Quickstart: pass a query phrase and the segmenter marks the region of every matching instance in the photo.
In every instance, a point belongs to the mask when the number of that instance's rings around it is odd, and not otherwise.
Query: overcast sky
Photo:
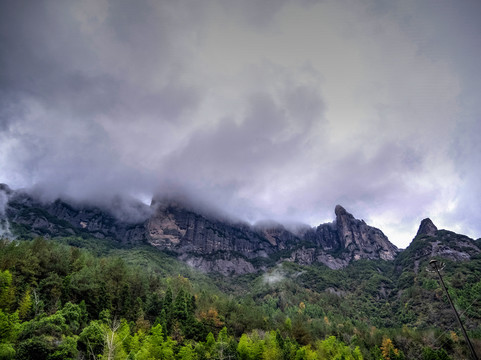
[[[296,1],[282,0],[169,1],[127,0],[45,1],[0,0],[0,180],[14,188],[37,186],[51,197],[68,196],[80,199],[108,199],[118,193],[131,195],[147,201],[155,194],[181,193],[250,222],[266,219],[303,222],[313,225],[333,220],[335,204],[342,204],[350,213],[381,229],[398,247],[407,247],[423,218],[430,217],[436,225],[477,238],[481,236],[481,2],[477,0],[431,0]]]

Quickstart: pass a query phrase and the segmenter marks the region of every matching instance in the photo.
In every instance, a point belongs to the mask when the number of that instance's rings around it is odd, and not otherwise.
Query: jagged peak
[[[426,218],[421,221],[416,237],[419,236],[426,235],[431,236],[435,236],[438,229],[437,228],[431,220],[430,218]]]
[[[335,214],[336,216],[340,216],[348,214],[344,207],[343,207],[340,205],[336,205],[335,210]]]

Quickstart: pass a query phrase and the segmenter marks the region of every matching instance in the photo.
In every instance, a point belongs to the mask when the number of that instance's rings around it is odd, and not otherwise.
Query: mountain
[[[437,277],[429,268],[429,261],[434,257],[444,263],[442,274],[457,309],[478,353],[481,349],[481,256],[480,241],[446,230],[439,230],[430,219],[422,220],[417,233],[410,245],[403,252],[393,246],[381,231],[356,218],[341,206],[335,206],[333,222],[316,226],[288,226],[268,221],[251,225],[223,217],[219,212],[207,211],[182,200],[154,198],[150,206],[123,198],[116,198],[107,203],[89,204],[63,199],[47,202],[41,194],[15,190],[0,184],[0,228],[3,235],[32,241],[0,241],[0,279],[4,290],[0,291],[0,321],[8,334],[9,351],[18,358],[38,358],[37,353],[54,354],[59,358],[93,357],[102,354],[105,333],[114,334],[109,326],[120,319],[123,327],[117,335],[129,340],[121,345],[129,352],[136,336],[143,347],[162,325],[163,339],[177,341],[176,358],[193,349],[203,359],[213,342],[225,343],[225,334],[229,334],[232,359],[237,357],[247,340],[257,342],[267,359],[274,345],[287,352],[283,359],[304,358],[302,351],[320,351],[322,342],[338,341],[353,350],[359,348],[365,360],[394,359],[460,359],[469,357],[455,318]],[[72,355],[65,355],[68,343]]]
[[[417,234],[407,249],[401,252],[381,231],[356,218],[340,205],[335,206],[335,218],[333,222],[322,224],[316,227],[302,226],[292,229],[275,222],[265,222],[254,225],[226,218],[216,213],[189,206],[187,202],[154,197],[150,206],[132,199],[116,198],[107,204],[89,204],[61,199],[46,202],[37,194],[19,190],[13,190],[4,184],[0,184],[0,236],[32,238],[37,236],[54,237],[93,237],[109,241],[118,246],[131,246],[147,245],[175,256],[192,267],[207,272],[216,272],[226,275],[239,275],[264,270],[284,261],[305,265],[323,264],[332,269],[340,269],[355,261],[363,259],[396,261],[399,267],[407,266],[418,271],[420,262],[428,258],[437,257],[458,261],[468,260],[480,253],[479,242],[447,230],[439,230],[429,218],[422,220]]]
[[[26,237],[45,236],[49,237],[66,236],[91,236],[102,239],[108,239],[125,246],[148,244],[156,248],[173,254],[191,266],[207,272],[215,271],[226,275],[250,273],[266,268],[282,261],[288,261],[304,264],[322,263],[335,270],[347,266],[350,262],[362,259],[376,259],[393,260],[399,251],[380,230],[368,225],[362,220],[356,219],[339,204],[335,209],[335,219],[332,223],[322,224],[315,228],[305,227],[296,231],[286,229],[282,224],[270,223],[253,226],[246,223],[229,220],[215,214],[197,210],[179,202],[154,198],[150,207],[138,202],[118,198],[108,205],[92,205],[58,199],[54,201],[42,201],[39,196],[23,191],[13,191],[6,185],[1,185],[0,191],[4,206],[1,214],[4,227],[14,236]]]
[[[308,228],[298,233],[291,232],[279,224],[253,227],[244,223],[235,223],[201,215],[172,204],[157,206],[154,201],[154,214],[147,222],[148,242],[155,247],[172,251],[180,255],[180,258],[195,267],[208,271],[216,271],[226,274],[230,272],[240,274],[254,271],[272,263],[274,258],[278,261],[285,260],[303,264],[322,263],[331,268],[342,268],[354,260],[365,259],[380,259],[393,260],[398,250],[379,229],[368,226],[364,221],[356,219],[338,204],[335,211],[336,217],[335,222],[320,225],[316,228]]]
[[[0,188],[1,196],[6,199],[3,211],[4,221],[8,222],[11,234],[15,236],[26,237],[45,236],[50,237],[79,235],[89,235],[101,239],[108,238],[123,244],[135,244],[145,242],[145,232],[143,224],[138,221],[138,212],[133,217],[134,221],[127,221],[128,217],[125,213],[126,206],[121,200],[117,200],[115,204],[112,204],[112,208],[116,208],[116,212],[99,207],[69,202],[58,199],[54,201],[42,201],[37,197],[24,191],[14,191],[3,184]]]
[[[427,263],[428,260],[436,257],[454,261],[468,261],[475,257],[479,256],[481,252],[479,239],[476,241],[464,235],[459,234],[446,230],[438,230],[429,217],[422,220],[416,235],[406,250],[401,253],[395,261],[401,266],[411,268],[417,273],[422,262]]]

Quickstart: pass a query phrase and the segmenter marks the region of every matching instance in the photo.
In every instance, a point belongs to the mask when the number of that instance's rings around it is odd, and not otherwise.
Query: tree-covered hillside
[[[340,270],[332,270],[323,265],[306,266],[285,262],[265,272],[235,277],[203,274],[193,270],[174,258],[151,247],[125,248],[113,247],[96,239],[76,238],[60,238],[52,240],[38,238],[30,241],[1,241],[0,249],[0,358],[11,359],[373,359],[458,359],[469,358],[466,347],[444,295],[435,277],[426,270],[428,260],[422,260],[414,267],[406,256],[395,262],[362,260]],[[479,352],[481,347],[481,257],[474,257],[468,262],[446,261],[445,277],[474,344]]]

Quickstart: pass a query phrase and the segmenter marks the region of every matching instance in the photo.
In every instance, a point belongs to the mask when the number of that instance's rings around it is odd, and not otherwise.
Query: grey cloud
[[[481,57],[478,14],[480,4],[443,0],[440,7],[424,2],[401,6],[388,1],[367,0],[359,6],[358,23],[395,22],[416,48],[412,56],[425,56],[444,63],[460,81],[460,110],[452,110],[456,117],[437,124],[435,120],[414,117],[437,112],[410,111],[404,107],[417,100],[408,81],[402,82],[403,91],[387,93],[386,113],[346,111],[329,112],[331,106],[349,108],[349,84],[343,84],[327,94],[323,79],[334,64],[322,63],[323,45],[336,52],[329,40],[329,32],[297,38],[308,45],[298,50],[320,47],[305,61],[276,59],[284,43],[283,36],[304,20],[296,18],[286,26],[277,17],[288,7],[296,8],[299,4],[289,1],[212,1],[207,4],[193,1],[96,1],[60,2],[43,0],[35,1],[2,1],[0,7],[0,149],[1,181],[37,186],[48,197],[63,196],[113,204],[118,193],[146,196],[157,192],[194,197],[199,204],[206,202],[253,221],[263,217],[315,222],[330,215],[338,202],[352,211],[374,217],[374,212],[397,214],[410,228],[418,213],[426,215],[449,185],[444,178],[431,187],[416,187],[416,182],[458,175],[464,188],[455,189],[458,202],[456,213],[445,217],[449,223],[465,224],[478,222],[480,150],[479,66],[476,61]],[[206,10],[220,8],[219,13],[236,23],[231,33],[243,40],[243,28],[256,31],[261,39],[275,33],[273,55],[247,56],[245,62],[217,70],[229,49],[218,49],[218,53],[202,56],[211,19]],[[389,33],[379,40],[386,46],[385,53],[365,58],[354,49],[352,54],[360,57],[358,78],[377,73],[375,59],[387,59],[391,45]],[[451,128],[449,121],[458,121],[454,134],[438,139],[428,133],[434,126]],[[322,9],[340,15],[351,10],[335,0]],[[389,66],[381,65],[394,89],[404,74],[391,74]],[[375,33],[369,32],[373,37],[366,41],[367,48],[378,40]],[[240,44],[253,51],[262,50],[262,40],[253,47]],[[416,78],[409,66],[397,68]],[[333,37],[337,42],[352,35],[348,33]],[[341,73],[348,62],[339,57]],[[137,206],[126,204],[124,215]],[[311,6],[314,2],[304,1],[301,6]]]
[[[208,127],[192,134],[188,143],[166,159],[162,167],[163,179],[156,191],[162,193],[183,192],[212,208],[221,206],[225,212],[235,216],[253,221],[268,215],[269,211],[260,208],[254,199],[246,199],[247,194],[264,192],[277,179],[296,176],[292,171],[305,161],[302,156],[311,151],[309,146],[314,134],[316,142],[326,141],[312,130],[325,124],[324,111],[324,102],[317,87],[297,84],[287,76],[275,91],[259,88],[244,99],[244,112],[240,114],[226,112],[231,116],[222,119],[215,127]],[[282,71],[274,75],[276,79],[282,78]]]
[[[291,117],[301,122],[313,122],[317,119],[319,119],[325,108],[324,102],[317,89],[303,85],[305,86],[298,86],[291,89],[287,89],[287,93],[285,97],[285,103]]]
[[[115,122],[120,130],[128,122],[155,129],[155,122],[175,122],[186,111],[194,109],[199,102],[200,97],[198,89],[177,79],[187,58],[178,33],[187,32],[201,12],[196,10],[196,6],[178,2],[175,6],[169,2],[136,2],[132,9],[132,2],[113,1],[108,4],[106,16],[93,12],[101,3],[58,3],[50,1],[35,1],[28,5],[24,2],[2,2],[0,25],[1,33],[0,77],[1,99],[0,130],[4,131],[4,144],[11,144],[7,167],[22,175],[27,184],[40,183],[51,196],[66,194],[79,198],[83,196],[94,198],[109,196],[117,192],[150,192],[154,169],[148,174],[141,169],[134,169],[124,163],[117,152],[122,143],[134,135],[124,132],[123,139],[113,138],[103,127],[102,118]],[[175,24],[181,14],[191,22]],[[142,138],[135,142],[142,148]],[[125,152],[136,152],[134,147]]]
[[[24,116],[26,110],[22,103],[21,99],[18,95],[10,93],[6,91],[0,91],[0,136],[4,132],[8,132],[10,129],[10,125],[18,121]]]
[[[240,13],[243,18],[249,25],[257,27],[264,27],[270,23],[277,13],[290,0],[267,0],[260,2],[253,0],[249,0],[240,2],[233,0],[221,1],[221,4],[230,12],[231,16]]]
[[[260,2],[255,0],[245,0],[240,2],[233,0],[221,0],[220,3],[224,6],[231,16],[235,16],[239,14],[242,18],[249,26],[253,26],[257,28],[263,28],[270,25],[277,14],[287,5],[294,3],[308,7],[324,1],[325,0],[303,0],[299,1],[287,0],[265,0]]]
[[[266,174],[280,171],[296,161],[296,156],[304,151],[309,151],[305,147],[313,126],[316,122],[323,121],[322,114],[324,107],[322,99],[315,89],[300,86],[292,89],[286,87],[282,90],[278,101],[271,95],[265,92],[251,94],[246,101],[246,112],[239,124],[233,119],[225,118],[218,126],[195,134],[188,145],[173,156],[169,163],[168,168],[182,175],[193,173],[200,178],[216,180],[239,181],[244,182],[263,181]]]
[[[460,2],[444,0],[433,8],[423,4],[419,4],[419,9],[406,26],[412,26],[415,31],[423,31],[428,34],[427,40],[424,45],[424,52],[435,59],[441,59],[448,62],[451,67],[455,69],[460,85],[460,94],[457,100],[460,108],[456,120],[456,128],[452,135],[449,151],[449,159],[453,161],[456,173],[459,177],[459,187],[452,190],[456,192],[455,209],[439,217],[447,223],[455,224],[469,235],[475,237],[479,237],[481,232],[481,217],[478,210],[481,199],[481,187],[479,183],[481,164],[481,109],[479,105],[479,95],[481,91],[481,78],[478,60],[481,56],[481,3],[477,1],[468,1]],[[418,21],[422,16],[423,22]]]
[[[174,23],[169,16],[173,11],[168,2],[158,2],[152,10],[150,2],[127,2],[115,1],[108,3],[108,18],[95,20],[95,14],[88,14],[91,25],[97,32],[92,34],[85,31],[90,24],[82,24],[77,15],[77,4],[39,1],[27,5],[23,2],[10,2],[2,8],[1,29],[2,35],[1,42],[2,48],[0,82],[3,89],[26,93],[50,105],[71,107],[74,112],[106,112],[114,106],[126,102],[137,111],[142,111],[145,103],[154,102],[148,98],[158,97],[164,105],[171,105],[166,111],[166,116],[175,115],[178,110],[174,108],[183,106],[177,98],[185,95],[195,103],[195,95],[187,86],[175,81],[176,74],[181,72],[187,57],[177,37],[172,33],[187,25]],[[159,91],[149,85],[149,81],[158,77],[161,83],[165,76],[167,81]],[[135,84],[132,79],[145,80],[143,87]]]

